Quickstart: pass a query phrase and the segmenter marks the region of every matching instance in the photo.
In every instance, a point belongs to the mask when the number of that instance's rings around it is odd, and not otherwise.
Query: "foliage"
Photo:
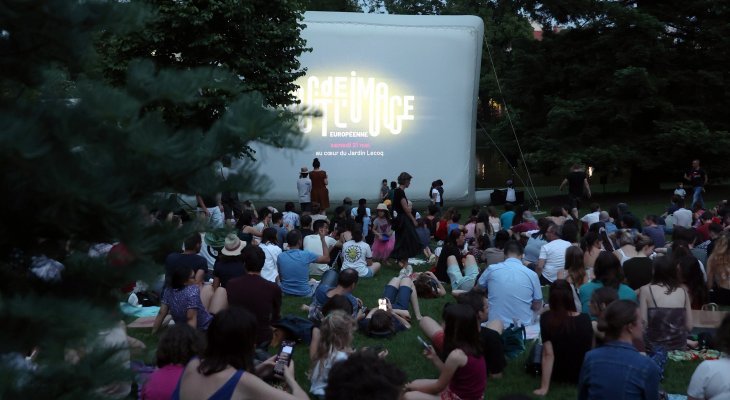
[[[727,65],[730,28],[725,22],[730,14],[730,7],[702,0],[693,1],[645,2],[641,1],[611,2],[577,0],[573,1],[526,2],[526,8],[533,18],[549,25],[552,21],[569,25],[557,34],[547,29],[543,41],[518,41],[513,48],[515,62],[504,77],[508,103],[516,117],[518,133],[533,167],[546,171],[562,167],[575,160],[592,163],[604,171],[616,168],[632,169],[633,188],[654,188],[647,181],[657,184],[662,177],[677,180],[692,158],[703,158],[703,164],[712,166],[710,175],[718,176],[730,165],[718,150],[730,141],[730,123],[723,110],[729,99]],[[500,138],[510,137],[512,132],[497,125],[492,132]]]
[[[362,10],[359,6],[357,0],[308,0],[306,3],[306,11],[322,11],[345,12],[362,12]]]
[[[118,307],[121,287],[140,278],[160,276],[160,255],[180,247],[180,240],[198,228],[191,222],[182,227],[154,218],[153,211],[175,209],[161,193],[209,193],[237,187],[254,193],[265,184],[249,163],[222,183],[218,170],[219,160],[244,153],[249,140],[269,141],[284,146],[297,145],[301,137],[291,117],[272,107],[262,107],[266,100],[236,73],[225,69],[227,53],[220,53],[219,64],[190,65],[184,68],[161,68],[149,60],[125,60],[125,67],[117,66],[114,87],[100,79],[92,39],[102,31],[107,35],[142,35],[138,23],[155,10],[134,2],[45,0],[41,1],[11,0],[0,3],[0,132],[0,167],[4,172],[0,178],[5,206],[0,221],[0,313],[5,327],[0,331],[0,398],[102,398],[99,387],[130,378],[110,357],[116,350],[97,346],[100,332],[113,326],[120,318]],[[176,123],[167,118],[169,110],[182,110],[192,104],[225,104],[208,123]],[[63,263],[56,279],[41,279],[30,265],[37,265],[40,256]],[[91,256],[91,244],[121,242],[111,257]],[[36,347],[40,350],[35,368],[27,369],[23,357]],[[68,349],[79,349],[82,357],[74,364],[63,361]],[[284,29],[269,18],[256,26],[274,31]],[[292,71],[273,81],[284,88]],[[245,55],[253,51],[251,42],[239,45]],[[232,36],[248,27],[230,26]],[[290,51],[302,43],[290,37]],[[261,72],[274,80],[275,69]],[[224,101],[213,95],[226,92]]]
[[[125,72],[131,61],[140,58],[152,59],[158,68],[172,68],[182,70],[199,67],[223,67],[241,78],[241,83],[230,88],[223,87],[207,92],[194,103],[172,108],[166,107],[166,120],[179,126],[208,128],[220,117],[229,101],[244,92],[257,91],[264,95],[266,104],[272,106],[285,106],[296,103],[294,81],[305,74],[297,58],[306,50],[304,40],[300,38],[304,6],[299,0],[274,1],[262,0],[211,0],[172,2],[165,0],[131,0],[127,6],[145,5],[155,10],[155,17],[147,21],[143,28],[130,33],[119,34],[107,33],[102,35],[98,45],[102,57],[104,74],[115,84],[122,84],[126,77]]]

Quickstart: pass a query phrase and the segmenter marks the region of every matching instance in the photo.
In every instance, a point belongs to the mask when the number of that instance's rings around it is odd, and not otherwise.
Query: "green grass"
[[[409,380],[420,378],[436,378],[439,374],[429,361],[422,356],[421,347],[416,338],[417,334],[425,337],[414,320],[414,325],[410,330],[400,333],[389,339],[371,339],[357,332],[354,341],[355,348],[380,345],[389,350],[388,360],[396,364],[406,372]],[[527,375],[523,368],[527,351],[522,356],[514,360],[509,361],[503,379],[488,379],[485,398],[496,399],[507,394],[525,394],[535,398],[531,392],[540,386],[539,377]],[[629,196],[625,194],[597,194],[592,200],[599,202],[605,209],[623,200],[628,203],[633,213],[640,218],[647,214],[661,214],[672,191],[658,195],[650,196]],[[374,278],[361,280],[354,294],[371,307],[375,307],[385,285],[399,270],[393,265],[386,265]],[[663,388],[670,393],[685,394],[691,375],[700,362],[678,362],[668,361],[666,368]],[[308,392],[310,384],[306,374],[309,368],[308,349],[305,345],[296,346],[294,354],[297,379],[301,386]],[[453,300],[451,295],[438,299],[420,299],[421,313],[439,320],[444,304]],[[547,399],[576,399],[576,388],[570,385],[552,384]],[[144,341],[148,346],[147,362],[153,363],[157,338],[146,331],[136,329],[128,331],[131,335]],[[306,317],[305,313],[300,310],[300,306],[306,302],[303,298],[284,297],[282,315],[290,314]],[[722,199],[730,197],[730,188],[712,188],[705,200],[708,206],[712,206]],[[560,205],[564,199],[558,197],[542,199],[542,210],[549,210],[554,205]],[[468,215],[469,207],[461,210],[462,215]],[[424,266],[414,268],[418,271],[426,270]]]

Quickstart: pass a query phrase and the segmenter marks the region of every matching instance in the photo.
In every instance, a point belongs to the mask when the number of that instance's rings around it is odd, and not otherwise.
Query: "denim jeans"
[[[695,186],[693,190],[693,195],[692,206],[693,208],[695,204],[700,204],[703,209],[705,208],[704,200],[703,199],[702,195],[703,191],[703,187],[701,186]]]

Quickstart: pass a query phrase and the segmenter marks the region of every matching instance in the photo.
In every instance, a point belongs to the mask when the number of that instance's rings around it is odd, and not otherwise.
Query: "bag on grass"
[[[531,375],[536,376],[541,375],[542,369],[542,356],[543,344],[539,337],[535,341],[528,354],[525,364],[525,372]]]
[[[502,332],[502,339],[504,346],[504,351],[506,359],[512,359],[516,358],[523,353],[525,349],[526,331],[524,326],[515,326],[515,324],[509,324],[511,325]]]
[[[284,339],[291,340],[309,345],[311,343],[313,324],[309,319],[291,315],[286,315],[277,322],[272,324],[273,327],[280,329],[286,333]]]

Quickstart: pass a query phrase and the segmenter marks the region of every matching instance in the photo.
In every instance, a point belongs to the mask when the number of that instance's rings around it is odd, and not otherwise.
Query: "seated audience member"
[[[692,221],[693,215],[691,210],[685,208],[685,200],[674,196],[673,201],[676,207],[677,208],[670,213],[674,218],[673,226],[676,230],[676,227],[690,228],[692,225]]]
[[[620,261],[622,267],[625,262],[634,257],[638,256],[635,245],[634,237],[630,231],[625,229],[622,229],[617,232],[617,237],[618,247],[613,253]]]
[[[407,277],[403,278],[396,277],[391,279],[388,284],[384,287],[382,298],[378,300],[378,304],[369,311],[365,318],[359,320],[359,328],[369,336],[378,337],[388,337],[398,332],[410,329],[410,319],[409,306],[412,304],[417,320],[422,319],[418,298],[411,279]],[[385,300],[385,304],[381,305],[381,300]]]
[[[505,326],[509,326],[515,320],[524,325],[532,325],[534,318],[534,313],[542,308],[542,293],[538,278],[536,273],[523,265],[522,260],[522,247],[517,241],[508,241],[504,247],[505,261],[488,267],[481,276],[478,283],[481,287],[487,289],[489,305],[489,321],[501,320]]]
[[[456,212],[456,208],[450,207],[441,216],[440,220],[437,222],[436,227],[434,234],[434,238],[439,241],[445,241],[447,237],[448,233],[448,226],[451,222],[453,216]]]
[[[387,362],[372,351],[361,351],[352,354],[344,361],[337,363],[330,373],[327,387],[325,391],[325,400],[400,400],[403,393],[403,387],[407,381],[407,375],[394,364]]]
[[[329,220],[327,218],[326,214],[326,210],[322,210],[321,207],[320,203],[316,202],[312,202],[311,205],[311,213],[310,215],[312,220],[312,224],[318,220],[324,220],[328,222],[329,224]],[[317,230],[313,228],[313,229],[316,234]]]
[[[585,354],[593,347],[593,330],[590,317],[577,311],[573,299],[573,290],[567,281],[558,278],[550,287],[549,300],[550,309],[541,315],[540,322],[540,331],[543,345],[542,354],[542,371],[540,388],[536,389],[533,393],[542,396],[548,393],[551,381],[565,382],[574,384],[578,382],[578,379]]]
[[[241,252],[246,245],[246,243],[240,240],[235,233],[230,233],[225,239],[225,244],[220,254],[213,267],[213,289],[220,287],[225,288],[228,281],[232,278],[244,275],[246,271],[241,255]]]
[[[318,255],[309,251],[301,249],[302,243],[302,239],[298,231],[292,231],[287,234],[287,242],[290,249],[278,255],[277,262],[282,293],[290,295],[309,297],[313,295],[317,282],[309,279],[310,267],[310,263],[321,263],[326,264],[330,261],[329,250],[325,238],[327,234],[326,225],[319,227],[319,233],[322,255]]]
[[[321,238],[318,234],[323,228],[325,232],[329,232],[329,225],[326,220],[318,220],[313,222],[313,227],[315,234],[312,234],[303,238],[303,244],[302,249],[318,256],[325,254],[323,252],[330,254],[330,260],[332,260],[331,250],[335,247],[338,240],[328,234],[324,238],[326,245],[326,249],[321,246]],[[329,261],[325,263],[315,262],[310,263],[309,268],[309,275],[321,275],[325,272],[330,269]]]
[[[309,348],[309,354],[310,360],[313,360],[318,353],[318,350],[320,338],[320,327],[322,318],[323,318],[335,311],[341,311],[348,315],[351,315],[356,322],[365,317],[362,308],[354,309],[349,299],[343,295],[337,294],[327,299],[325,304],[320,307],[319,318],[314,320],[310,319],[313,324],[311,335],[312,339]]]
[[[489,220],[489,214],[487,210],[480,210],[477,215],[476,219],[475,232],[475,237],[487,236],[490,242],[494,239],[495,232],[492,225]]]
[[[604,313],[604,317],[599,321],[598,329],[605,333],[606,343],[602,346],[587,352],[581,370],[578,386],[578,399],[606,400],[621,399],[638,399],[653,400],[659,398],[659,391],[660,369],[653,360],[639,353],[632,342],[641,340],[643,333],[643,325],[638,306],[635,302],[628,300],[617,300],[608,306]]]
[[[300,227],[300,216],[296,213],[295,208],[295,204],[292,202],[286,202],[285,205],[284,212],[282,216],[283,220],[283,226],[289,231]]]
[[[368,199],[362,198],[358,200],[358,207],[353,207],[351,210],[351,216],[353,219],[357,216],[358,210],[362,207],[365,211],[366,216],[370,218],[371,214],[370,208],[367,207],[367,200]]]
[[[546,218],[541,218],[538,222],[538,231],[529,235],[524,250],[523,264],[528,265],[532,265],[532,268],[536,267],[540,254],[541,247],[548,243],[545,237],[545,233],[550,224],[550,220]]]
[[[357,224],[352,233],[352,239],[344,243],[342,249],[342,269],[354,269],[361,278],[372,278],[380,269],[382,264],[372,261],[372,252],[370,247],[367,243],[363,241],[362,228]]]
[[[500,218],[501,229],[508,230],[512,227],[515,216],[514,208],[513,204],[509,203],[505,203],[504,208],[505,212],[500,215],[499,220]]]
[[[565,261],[565,269],[558,274],[558,279],[565,279],[570,284],[575,305],[577,311],[582,309],[579,293],[579,288],[591,280],[589,274],[583,264],[584,259],[582,250],[578,247],[574,246],[570,246],[566,251]]]
[[[594,223],[600,222],[600,217],[601,209],[599,204],[594,202],[590,204],[589,208],[590,208],[591,212],[585,215],[580,219],[586,228],[590,227]]]
[[[435,275],[441,279],[444,268],[445,267],[447,277],[451,284],[451,290],[466,291],[471,290],[474,286],[479,272],[479,268],[474,256],[470,255],[463,256],[463,248],[465,241],[465,236],[463,232],[459,230],[450,231],[447,241],[443,247],[435,268]]]
[[[496,208],[492,206],[487,207],[487,212],[489,215],[489,222],[492,227],[492,232],[495,234],[502,230],[501,220]]]
[[[164,291],[161,301],[160,309],[153,326],[153,334],[159,330],[165,317],[169,312],[176,324],[187,324],[195,329],[207,330],[213,314],[226,307],[226,289],[220,288],[214,292],[211,285],[198,285],[195,281],[195,272],[188,266],[180,265],[173,268],[170,280],[170,286]]]
[[[293,393],[291,394],[268,385],[257,376],[265,368],[271,368],[271,363],[262,363],[259,367],[259,371],[254,371],[253,361],[256,333],[256,319],[249,311],[234,307],[216,314],[207,333],[207,347],[201,359],[193,358],[186,367],[172,398],[173,400],[218,398],[225,399],[233,398],[278,400],[291,399],[308,400],[308,394],[296,383],[293,360],[284,371],[284,381]]]
[[[651,281],[652,273],[652,266],[653,262],[649,256],[654,253],[654,244],[650,237],[641,234],[636,237],[635,248],[638,255],[626,261],[623,265],[623,269],[627,285],[632,289],[637,290]]]
[[[317,351],[312,359],[311,376],[310,375],[311,384],[310,393],[320,398],[325,395],[325,391],[328,385],[328,378],[334,364],[338,362],[346,360],[349,355],[352,351],[352,344],[354,332],[355,321],[350,314],[342,311],[333,311],[323,318],[319,327],[319,334]]]
[[[250,212],[244,212],[238,220],[236,224],[237,232],[238,237],[242,240],[249,244],[253,244],[256,242],[256,238],[260,238],[262,235],[262,230],[256,229],[253,225],[253,221],[254,215]]]
[[[539,275],[540,283],[546,285],[551,283],[557,279],[557,275],[559,271],[564,269],[565,261],[565,253],[567,248],[572,245],[571,242],[561,239],[559,234],[557,225],[550,223],[545,231],[545,237],[548,242],[541,247],[535,271]]]
[[[168,286],[173,269],[180,266],[188,266],[195,272],[195,283],[202,284],[208,268],[206,259],[198,254],[201,250],[202,242],[201,235],[196,232],[185,240],[184,245],[184,251],[181,253],[172,253],[167,256],[165,260],[165,265],[166,279],[165,277],[166,286]]]
[[[426,226],[429,230],[431,236],[433,237],[435,233],[438,224],[439,218],[438,219],[440,212],[438,206],[432,204],[428,206],[428,215],[424,219]]]
[[[415,289],[419,299],[443,297],[447,294],[446,289],[431,271],[427,271],[420,273],[415,273],[411,275]]]
[[[201,354],[204,347],[202,339],[195,330],[186,324],[176,324],[166,330],[160,339],[156,353],[156,363],[158,368],[150,375],[140,392],[140,398],[144,400],[169,400],[172,395],[189,360]]]
[[[571,244],[576,246],[580,246],[580,243],[578,241],[578,235],[580,229],[576,220],[566,220],[561,229],[560,230],[560,237]]]
[[[725,355],[717,360],[706,360],[699,364],[691,378],[687,392],[689,400],[712,399],[726,399],[730,397],[730,358],[727,357],[730,353],[730,315],[726,315],[715,334],[718,349]]]
[[[583,264],[586,268],[591,269],[593,268],[596,259],[602,250],[602,243],[599,234],[595,232],[589,231],[582,237],[580,248],[583,254]]]
[[[485,262],[487,266],[503,262],[505,260],[504,251],[504,247],[507,242],[511,240],[508,231],[501,230],[503,231],[498,231],[495,235],[494,243],[494,247],[486,248],[484,256],[486,258]]]
[[[666,243],[664,228],[658,225],[659,220],[658,216],[654,215],[647,215],[644,219],[644,223],[645,225],[642,231],[642,233],[652,239],[655,246],[661,248],[665,247]]]
[[[612,303],[618,299],[618,293],[613,287],[603,287],[594,291],[591,297],[589,307],[592,326],[596,343],[596,347],[604,345],[605,334],[598,330],[598,320],[602,318],[607,307]]]
[[[518,224],[514,225],[510,228],[510,232],[517,234],[526,233],[526,232],[538,230],[538,224],[531,211],[527,210],[522,212],[522,221]]]
[[[580,311],[588,314],[590,300],[593,292],[599,288],[606,286],[614,288],[618,293],[619,299],[625,299],[637,302],[637,297],[635,292],[629,287],[621,282],[623,281],[623,276],[621,272],[621,267],[618,259],[614,254],[607,252],[602,252],[596,260],[594,268],[595,279],[581,286],[579,292],[582,306]]]
[[[455,399],[470,400],[483,399],[486,385],[487,371],[480,343],[478,322],[476,314],[471,306],[460,304],[450,304],[445,306],[443,313],[444,321],[444,339],[442,352],[438,355],[431,346],[424,353],[433,363],[440,372],[438,379],[417,379],[407,384],[404,399]]]
[[[261,232],[268,227],[272,227],[272,222],[273,210],[272,212],[273,207],[262,207],[258,212],[258,223],[254,227],[257,231]]]
[[[419,242],[423,250],[424,255],[429,262],[436,258],[431,251],[430,247],[431,235],[429,228],[426,225],[425,218],[418,218],[417,223],[416,232],[419,239]]]
[[[565,209],[565,208],[560,206],[556,206],[551,209],[549,216],[545,217],[548,221],[555,223],[560,229],[563,225],[569,215]]]
[[[607,234],[611,235],[612,234],[618,230],[618,228],[611,217],[608,211],[601,211],[599,215],[599,222],[603,223]]]
[[[478,263],[482,263],[486,261],[486,251],[489,247],[490,243],[489,237],[485,235],[481,235],[476,237],[476,244],[468,246],[468,254],[472,255]]]
[[[678,259],[681,286],[686,290],[690,297],[691,301],[691,308],[697,310],[701,309],[704,304],[708,303],[709,296],[708,291],[701,268],[697,259],[694,256],[688,255]]]
[[[707,287],[712,291],[711,296],[711,301],[715,302],[721,305],[730,305],[730,240],[727,235],[723,235],[717,241],[711,256],[708,261],[707,278]]]
[[[479,288],[477,288],[457,296],[457,303],[467,305],[473,308],[477,315],[478,322],[487,326],[482,326],[480,330],[480,339],[481,347],[485,360],[487,366],[487,370],[490,377],[501,377],[503,371],[506,366],[506,361],[504,353],[504,346],[501,337],[504,326],[501,320],[497,320],[487,323],[488,315],[488,302],[484,292]],[[431,342],[437,354],[442,354],[444,347],[444,327],[440,325],[433,319],[425,315],[419,324],[421,329]]]
[[[263,231],[261,243],[258,245],[263,251],[265,255],[265,260],[264,265],[261,271],[261,277],[271,282],[278,282],[279,275],[277,263],[278,257],[282,252],[281,248],[277,243],[277,231],[273,228],[267,228]]]
[[[683,350],[687,348],[687,337],[692,328],[691,307],[691,301],[685,289],[679,286],[677,266],[670,257],[658,257],[653,264],[653,277],[651,283],[641,288],[639,294],[641,316],[646,325],[646,345],[648,349],[655,349],[660,346],[667,351],[676,350]]]
[[[622,228],[632,231],[632,235],[642,232],[641,222],[629,209],[628,205],[625,203],[618,203],[616,206],[621,216],[620,221]]]
[[[306,237],[310,235],[315,233],[312,229],[312,218],[310,214],[306,214],[301,216],[300,221],[301,226],[300,226],[299,230],[302,237]]]
[[[455,230],[461,231],[465,228],[459,223],[461,216],[458,212],[455,212],[452,216],[451,221],[447,226],[447,236],[449,235]]]
[[[260,347],[266,347],[273,337],[272,324],[279,320],[282,301],[282,292],[278,285],[263,278],[261,274],[265,261],[264,251],[259,246],[247,246],[243,252],[244,261],[248,268],[247,275],[229,280],[228,293],[228,302],[231,307],[240,307],[246,309],[255,316],[257,321],[256,344]]]
[[[276,243],[279,247],[283,249],[286,240],[286,236],[289,231],[283,224],[283,217],[282,213],[272,213],[272,223],[270,227],[276,230]]]
[[[354,296],[353,293],[357,286],[359,278],[356,270],[352,269],[346,269],[339,272],[332,270],[328,271],[323,275],[322,280],[315,291],[311,305],[309,307],[309,319],[316,323],[320,320],[323,314],[322,307],[333,297],[337,295],[342,295],[346,297],[351,304],[352,311],[351,313],[353,317],[357,316],[362,304],[361,300]]]

